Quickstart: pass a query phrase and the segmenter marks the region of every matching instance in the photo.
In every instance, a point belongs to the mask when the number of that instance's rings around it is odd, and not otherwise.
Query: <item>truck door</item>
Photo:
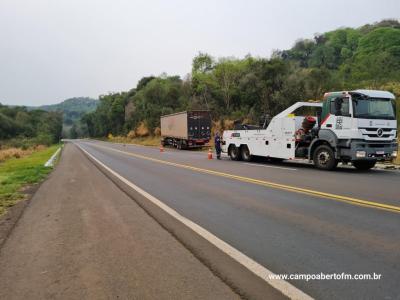
[[[188,117],[189,121],[189,130],[190,136],[194,139],[202,139],[206,140],[210,138],[211,124],[209,113],[204,111],[194,111],[189,113]]]
[[[331,126],[332,130],[336,133],[338,137],[343,138],[350,137],[351,133],[350,132],[352,125],[351,111],[350,100],[348,96],[343,98],[335,98],[331,100],[330,105],[330,114],[334,116],[333,119],[333,123]]]
[[[199,132],[199,126],[197,116],[195,112],[188,112],[188,124],[189,136],[191,139],[195,139],[198,138]]]
[[[198,120],[199,134],[199,138],[203,139],[205,140],[210,139],[211,133],[211,121],[210,117],[209,112],[204,111],[196,113],[198,114]]]

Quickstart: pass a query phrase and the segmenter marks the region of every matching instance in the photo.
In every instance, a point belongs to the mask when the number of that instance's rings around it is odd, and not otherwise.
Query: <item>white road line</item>
[[[291,299],[314,299],[286,281],[281,279],[270,279],[276,276],[273,272],[269,270],[241,252],[202,227],[178,213],[178,212],[168,206],[158,199],[142,189],[100,161],[80,146],[81,145],[76,144],[80,149],[105,169],[127,185],[143,196],[157,206],[176,219],[204,238],[233,259],[244,266],[253,273],[262,279],[270,285]]]
[[[295,171],[298,169],[285,167],[272,166],[259,164],[249,163],[243,163],[245,164],[253,166],[261,167],[270,168],[281,169]]]
[[[61,147],[59,147],[56,151],[51,157],[44,165],[46,167],[52,167],[54,164],[56,158],[61,149]]]

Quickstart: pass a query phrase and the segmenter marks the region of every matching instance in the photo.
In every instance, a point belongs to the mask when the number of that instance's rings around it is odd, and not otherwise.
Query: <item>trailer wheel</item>
[[[239,150],[239,148],[238,148],[234,145],[230,145],[228,151],[229,157],[230,155],[231,160],[235,160],[237,161],[241,159],[241,154]]]
[[[376,161],[372,160],[368,160],[364,161],[355,161],[353,162],[353,166],[359,170],[368,170],[374,167],[376,163]]]
[[[241,148],[241,156],[244,161],[248,162],[252,160],[252,155],[251,155],[247,145],[242,145]]]
[[[317,168],[324,170],[332,170],[337,167],[338,162],[334,156],[334,152],[332,148],[326,145],[319,145],[314,152],[313,158],[314,164]]]

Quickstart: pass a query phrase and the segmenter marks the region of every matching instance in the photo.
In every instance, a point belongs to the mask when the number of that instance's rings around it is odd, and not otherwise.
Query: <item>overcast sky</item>
[[[145,0],[141,1],[129,0],[0,0],[0,102],[4,104],[35,105],[56,103],[73,96],[85,96],[96,97],[107,92],[128,90],[133,87],[142,76],[159,75],[164,72],[183,76],[190,72],[192,59],[199,51],[206,52],[216,57],[227,56],[242,57],[249,53],[256,56],[270,56],[273,49],[288,49],[298,38],[312,38],[315,33],[328,31],[344,26],[356,27],[383,19],[400,17],[400,0],[328,0],[242,0]]]

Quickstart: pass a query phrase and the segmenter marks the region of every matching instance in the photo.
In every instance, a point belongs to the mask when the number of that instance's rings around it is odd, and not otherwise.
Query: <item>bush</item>
[[[35,138],[26,138],[22,137],[20,138],[15,138],[1,141],[2,145],[2,148],[20,148],[23,150],[25,150],[33,147],[36,145],[36,141]]]
[[[148,128],[144,122],[141,122],[136,130],[136,135],[140,137],[144,137],[149,136],[149,130]]]
[[[38,144],[49,146],[53,144],[54,143],[53,136],[49,134],[42,133],[37,136],[37,137],[33,139],[35,144],[36,145],[40,145]]]
[[[130,139],[134,139],[136,136],[136,134],[134,130],[131,130],[127,135],[128,138]]]
[[[157,136],[161,136],[161,131],[160,127],[156,127],[154,130],[154,135]]]

